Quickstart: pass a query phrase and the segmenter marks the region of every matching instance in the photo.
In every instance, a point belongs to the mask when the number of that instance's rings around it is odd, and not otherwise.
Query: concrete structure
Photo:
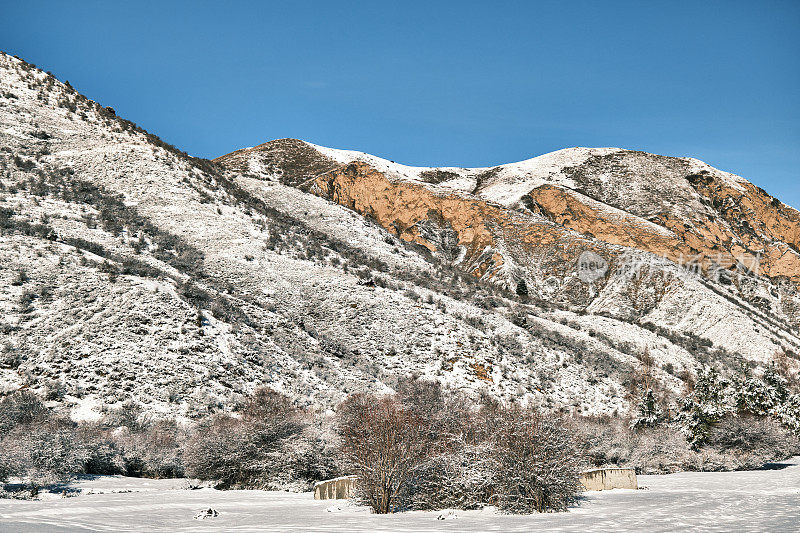
[[[355,485],[356,476],[346,476],[318,482],[314,485],[314,499],[320,500],[329,499],[347,499],[353,497]]]
[[[600,469],[595,469],[583,472],[581,474],[580,480],[586,491],[595,491],[615,489],[638,489],[637,477],[633,468],[604,468]]]

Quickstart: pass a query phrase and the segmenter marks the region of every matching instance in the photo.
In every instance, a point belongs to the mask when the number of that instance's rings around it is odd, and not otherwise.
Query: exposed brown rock
[[[304,187],[313,192],[370,217],[403,240],[417,243],[436,253],[437,246],[422,235],[419,228],[424,221],[444,221],[457,233],[459,246],[464,248],[465,254],[462,266],[480,277],[493,277],[507,260],[499,250],[500,245],[514,247],[533,256],[539,248],[546,248],[548,253],[557,250],[549,258],[555,267],[560,265],[561,276],[573,269],[578,256],[587,249],[597,249],[598,243],[570,232],[559,226],[473,198],[468,198],[458,195],[440,195],[420,184],[392,180],[365,163],[357,161],[319,176]]]
[[[608,262],[608,272],[613,272],[621,255],[633,249],[652,253],[679,263],[697,263],[702,273],[748,269],[758,265],[757,273],[771,279],[778,291],[791,297],[779,299],[783,311],[795,321],[797,312],[793,305],[800,278],[800,214],[743,179],[706,167],[698,161],[616,149],[581,150],[589,156],[581,163],[560,168],[557,180],[546,173],[531,181],[531,188],[515,205],[490,202],[499,189],[513,190],[527,175],[509,176],[505,166],[486,169],[425,169],[412,176],[408,168],[385,172],[358,158],[347,164],[336,163],[302,141],[280,140],[218,158],[221,163],[237,171],[251,164],[272,166],[284,181],[347,207],[370,218],[400,238],[423,247],[479,277],[501,280],[511,287],[518,276],[539,280],[538,293],[554,299],[585,305],[607,284],[608,275],[593,281],[590,287],[576,279],[576,262],[584,251],[596,252]],[[666,278],[643,285],[644,296],[631,295],[628,313],[642,317],[671,286]],[[746,287],[738,287],[743,297],[759,306],[762,298]],[[459,189],[443,186],[459,179],[466,184]]]

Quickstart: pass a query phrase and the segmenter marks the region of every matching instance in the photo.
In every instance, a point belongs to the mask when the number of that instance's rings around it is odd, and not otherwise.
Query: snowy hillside
[[[794,286],[761,277],[736,286],[710,285],[706,278],[665,279],[677,266],[663,259],[655,279],[637,280],[619,272],[590,285],[579,281],[572,253],[588,249],[608,253],[614,266],[625,253],[650,258],[651,252],[586,235],[546,212],[523,206],[527,188],[555,185],[579,194],[592,181],[566,169],[619,153],[618,149],[571,149],[495,169],[413,169],[368,156],[320,148],[297,141],[236,152],[215,163],[190,157],[21,60],[0,53],[0,390],[33,389],[55,404],[69,406],[75,418],[89,418],[128,401],[141,404],[147,412],[192,417],[229,408],[241,397],[264,385],[287,392],[302,403],[330,407],[354,390],[391,390],[399,376],[423,374],[475,395],[481,392],[587,414],[626,412],[641,372],[651,373],[663,386],[664,395],[678,393],[701,359],[731,366],[743,358],[762,364],[776,352],[800,353]],[[393,182],[405,181],[434,195],[410,197],[426,215],[438,199],[449,200],[448,209],[471,216],[462,199],[486,219],[466,222],[455,237],[463,239],[466,228],[487,241],[454,242],[451,256],[441,252],[454,236],[451,221],[421,227],[405,204],[395,205],[391,221],[377,206],[372,212],[353,208],[364,198],[345,190],[352,205],[312,187],[321,175],[334,181],[357,158]],[[521,297],[495,280],[526,280],[531,297]],[[641,218],[643,213],[617,205],[614,209]],[[474,275],[478,264],[499,275]],[[414,238],[390,225],[403,222]]]
[[[444,261],[513,290],[521,278],[532,294],[550,302],[556,301],[579,313],[603,314],[640,325],[649,324],[679,334],[695,335],[731,352],[763,363],[779,352],[796,353],[800,303],[796,281],[800,272],[796,248],[800,238],[800,215],[742,179],[691,159],[665,157],[613,148],[562,150],[517,163],[479,169],[410,167],[359,152],[327,148],[286,138],[220,157],[216,161],[234,173],[246,174],[248,182],[288,183],[363,213],[402,240],[424,246]],[[578,256],[587,250],[598,254],[608,263],[606,274],[588,284],[577,278]],[[694,261],[699,275],[686,275],[686,260]]]

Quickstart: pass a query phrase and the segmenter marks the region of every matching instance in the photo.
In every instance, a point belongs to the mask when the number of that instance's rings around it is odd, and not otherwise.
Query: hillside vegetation
[[[672,404],[694,380],[700,364],[712,365],[727,377],[743,364],[755,371],[780,358],[790,378],[798,371],[795,214],[788,206],[764,198],[745,181],[694,162],[610,149],[573,149],[494,169],[414,169],[362,154],[329,149],[294,140],[276,141],[211,161],[191,157],[20,59],[0,54],[0,386],[5,393],[27,388],[77,419],[94,420],[132,401],[147,414],[187,420],[228,411],[264,385],[286,394],[303,407],[334,407],[350,393],[390,393],[402,378],[422,375],[477,400],[482,393],[507,402],[512,399],[544,410],[591,416],[632,414],[644,389],[651,389],[662,406]],[[694,276],[650,245],[662,238],[676,250],[735,251],[735,246],[764,247],[765,269],[758,275],[711,277],[706,265]],[[664,199],[669,220],[658,217],[658,202],[639,193],[612,197],[598,176],[612,176],[611,183],[674,179],[677,172],[706,177],[689,180],[694,197],[681,181]],[[586,284],[578,275],[577,257],[588,249],[607,259],[608,272]],[[702,214],[684,234],[673,228],[675,218],[694,206]],[[627,228],[628,241],[583,226]],[[694,230],[715,219],[714,238]],[[647,268],[631,274],[620,267],[633,260]]]

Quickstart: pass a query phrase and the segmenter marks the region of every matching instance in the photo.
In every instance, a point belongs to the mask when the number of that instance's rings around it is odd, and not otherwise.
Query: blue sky
[[[800,1],[644,2],[501,2],[372,1],[358,2],[53,2],[1,0],[0,49],[19,56],[71,82],[77,89],[195,156],[212,157],[275,138],[295,137],[328,146],[361,150],[412,165],[486,166],[519,160],[569,146],[612,146],[700,158],[719,168],[740,174],[792,205],[800,208]]]

